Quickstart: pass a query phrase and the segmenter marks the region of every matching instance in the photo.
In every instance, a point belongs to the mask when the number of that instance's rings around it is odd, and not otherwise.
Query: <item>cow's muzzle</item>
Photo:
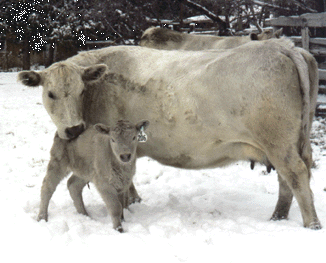
[[[85,129],[85,128],[84,124],[79,124],[81,125],[75,126],[68,128],[65,129],[65,133],[68,138],[69,139],[73,139],[78,137]]]

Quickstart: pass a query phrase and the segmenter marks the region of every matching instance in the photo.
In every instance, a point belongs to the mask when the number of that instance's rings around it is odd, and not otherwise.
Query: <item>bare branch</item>
[[[263,31],[260,25],[259,24],[254,11],[253,4],[250,4],[250,9],[253,17],[252,21],[253,21],[259,32],[260,33],[264,32]]]
[[[291,9],[286,7],[282,7],[277,5],[266,3],[261,1],[253,0],[252,3],[257,5],[259,6],[272,8],[277,9],[287,10],[288,11],[292,11]]]
[[[296,0],[290,0],[292,3],[296,5],[302,9],[310,12],[317,13],[317,11],[309,7],[308,7]]]
[[[188,6],[194,9],[202,12],[208,17],[214,21],[218,22],[216,23],[226,24],[225,21],[224,21],[215,14],[213,13],[203,6],[196,3],[190,0],[185,0],[184,3]]]

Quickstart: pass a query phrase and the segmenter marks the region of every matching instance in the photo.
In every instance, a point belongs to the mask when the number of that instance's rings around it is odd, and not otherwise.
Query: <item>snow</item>
[[[91,217],[77,214],[67,189],[65,180],[60,183],[50,202],[48,222],[36,222],[40,198],[40,189],[49,159],[49,154],[55,129],[42,104],[41,96],[42,88],[28,88],[16,83],[17,73],[0,73],[0,145],[1,149],[0,168],[0,181],[1,185],[0,196],[2,211],[0,218],[0,229],[2,244],[1,258],[8,259],[12,262],[60,262],[88,262],[92,260],[98,262],[126,262],[130,260],[138,262],[292,262],[309,260],[309,262],[324,262],[326,229],[315,231],[304,228],[298,205],[294,200],[288,219],[283,221],[269,221],[278,197],[278,185],[276,172],[266,174],[266,168],[257,164],[252,172],[249,162],[240,162],[226,168],[199,170],[183,170],[161,165],[149,158],[142,158],[137,161],[137,173],[134,181],[143,202],[131,205],[130,210],[125,210],[125,220],[123,226],[127,233],[121,234],[112,229],[112,223],[104,204],[92,184],[84,190],[85,205]],[[326,226],[326,178],[324,172],[326,168],[325,120],[319,119],[314,121],[312,139],[316,166],[313,170],[311,186],[314,193],[316,209],[322,224]]]

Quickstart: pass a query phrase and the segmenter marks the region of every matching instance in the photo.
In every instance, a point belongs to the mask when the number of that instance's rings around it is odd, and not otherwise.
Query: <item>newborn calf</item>
[[[89,182],[94,183],[105,203],[111,216],[114,229],[123,232],[121,221],[123,217],[123,208],[127,206],[126,201],[128,198],[129,189],[135,172],[136,154],[136,150],[138,142],[138,135],[149,126],[149,121],[142,121],[135,125],[128,121],[119,120],[115,126],[111,128],[102,124],[98,124],[90,127],[76,139],[70,141],[61,139],[56,133],[51,151],[51,157],[43,183],[41,191],[41,201],[38,221],[43,219],[47,221],[48,217],[48,208],[49,202],[57,186],[61,180],[71,172],[75,174],[68,180],[68,189],[78,212],[87,216],[82,197],[82,191],[85,185]]]

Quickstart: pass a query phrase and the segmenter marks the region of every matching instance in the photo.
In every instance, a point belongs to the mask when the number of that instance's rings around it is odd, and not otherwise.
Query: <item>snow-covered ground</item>
[[[2,262],[69,262],[68,259],[78,262],[129,262],[188,262],[299,262],[325,262],[326,218],[326,172],[326,121],[319,119],[314,121],[312,139],[316,166],[313,170],[311,185],[314,193],[316,209],[320,219],[325,228],[318,231],[306,229],[302,226],[302,220],[297,201],[293,202],[288,220],[274,222],[269,220],[276,204],[278,193],[277,175],[274,170],[270,175],[265,173],[266,168],[257,164],[253,172],[248,162],[240,162],[229,167],[207,170],[182,170],[164,166],[148,158],[139,159],[137,163],[137,172],[134,182],[143,200],[140,204],[134,204],[125,212],[124,235],[114,231],[105,206],[93,185],[84,190],[85,205],[91,217],[77,214],[67,189],[65,180],[59,185],[49,205],[49,222],[36,222],[40,197],[40,189],[49,159],[49,153],[55,129],[41,102],[41,88],[28,88],[16,83],[17,73],[0,73],[0,202],[1,206],[0,227],[1,253],[0,257]]]

